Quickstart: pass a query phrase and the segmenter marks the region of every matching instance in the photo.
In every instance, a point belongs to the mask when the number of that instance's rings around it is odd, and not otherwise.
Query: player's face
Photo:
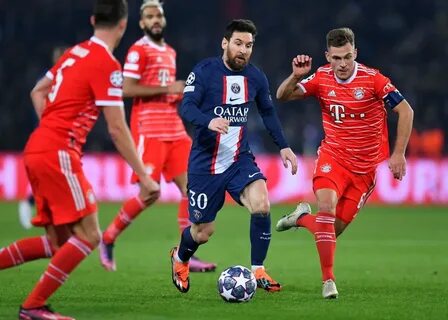
[[[238,71],[243,69],[249,62],[252,53],[254,42],[253,35],[248,32],[234,32],[229,40],[224,38],[222,42],[222,47],[224,51],[223,57],[226,64],[233,70]]]
[[[326,53],[327,60],[330,64],[332,69],[337,77],[342,80],[347,80],[353,74],[355,65],[355,61],[357,54],[357,50],[349,43],[348,43],[341,47],[335,47],[331,46]]]
[[[166,21],[162,7],[152,6],[150,7],[146,7],[141,14],[141,18],[139,23],[141,28],[145,33],[147,35],[154,41],[160,41],[163,37],[163,32],[166,25]]]

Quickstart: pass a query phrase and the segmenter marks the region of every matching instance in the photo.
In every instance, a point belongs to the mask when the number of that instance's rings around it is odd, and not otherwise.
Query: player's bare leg
[[[189,220],[188,206],[187,189],[187,175],[188,174],[184,173],[174,178],[174,183],[176,184],[182,195],[182,198],[179,204],[178,217],[178,224],[180,233],[182,234],[183,230],[191,225],[191,223]],[[204,261],[194,255],[189,259],[189,268],[190,272],[212,272],[216,270],[217,264],[215,263]]]
[[[270,242],[271,236],[270,206],[268,198],[268,194],[266,184],[264,180],[260,179],[252,182],[242,191],[240,199],[244,206],[248,209],[251,214],[250,232],[251,246],[251,257],[252,271],[254,272],[258,287],[270,292],[281,291],[281,285],[270,276],[267,273],[263,264],[266,257]]]

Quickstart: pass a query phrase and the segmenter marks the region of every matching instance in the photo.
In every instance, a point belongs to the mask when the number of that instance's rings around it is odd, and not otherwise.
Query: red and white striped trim
[[[66,179],[72,194],[76,209],[78,211],[82,210],[86,208],[86,204],[84,196],[78,178],[72,171],[71,162],[69,153],[63,150],[59,150],[58,152],[60,168]]]
[[[62,280],[51,274],[50,272],[46,271],[45,271],[44,275],[48,277],[61,284],[65,283],[64,282],[64,280]]]
[[[74,236],[73,236],[67,241],[75,247],[83,254],[86,256],[88,256],[91,252],[92,250],[84,243]]]
[[[52,257],[53,254],[51,249],[51,245],[47,237],[45,236],[41,236],[41,238],[43,245],[45,253],[47,257]]]
[[[14,265],[18,265],[19,264],[16,260],[9,247],[6,247],[6,249],[8,252]]]
[[[19,258],[18,264],[23,264],[25,262],[21,252],[18,246],[17,247],[17,242],[14,242],[13,245],[18,255],[18,260]]]

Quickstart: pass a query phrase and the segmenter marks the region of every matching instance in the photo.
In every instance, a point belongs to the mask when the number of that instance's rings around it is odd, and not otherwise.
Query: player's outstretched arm
[[[312,64],[312,58],[307,55],[298,55],[292,59],[292,72],[281,84],[277,90],[276,96],[278,100],[283,101],[287,101],[299,99],[303,98],[304,94],[301,88],[296,85],[306,75],[310,72]]]
[[[107,124],[109,133],[118,151],[128,163],[137,175],[143,188],[141,195],[143,200],[147,203],[154,202],[159,197],[160,191],[159,185],[146,174],[144,166],[141,160],[138,156],[130,131],[126,123],[124,111],[123,107],[110,106],[102,108]]]
[[[291,148],[284,148],[280,150],[280,153],[283,164],[285,168],[288,168],[288,162],[290,163],[291,167],[291,171],[292,175],[295,175],[297,172],[298,167],[297,158],[295,154],[293,152]]]
[[[397,135],[394,148],[391,156],[389,160],[389,167],[395,179],[402,180],[406,173],[406,164],[405,153],[406,149],[412,129],[413,119],[413,110],[409,104],[406,100],[403,100],[392,110],[398,114]]]
[[[157,95],[166,94],[182,94],[185,86],[185,81],[181,80],[177,80],[172,84],[168,86],[149,86],[140,84],[138,79],[128,77],[124,77],[123,88],[123,97],[149,97]]]
[[[30,94],[31,99],[36,113],[39,119],[41,118],[44,109],[46,104],[46,98],[50,91],[52,86],[52,80],[45,76],[43,78],[38,81],[32,90]]]

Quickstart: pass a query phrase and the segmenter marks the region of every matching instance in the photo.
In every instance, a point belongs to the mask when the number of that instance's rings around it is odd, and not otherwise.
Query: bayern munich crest
[[[364,90],[361,88],[356,88],[353,93],[355,99],[360,100],[364,98]]]
[[[323,164],[320,168],[321,172],[325,173],[329,173],[332,169],[332,168],[331,164],[327,163]]]

